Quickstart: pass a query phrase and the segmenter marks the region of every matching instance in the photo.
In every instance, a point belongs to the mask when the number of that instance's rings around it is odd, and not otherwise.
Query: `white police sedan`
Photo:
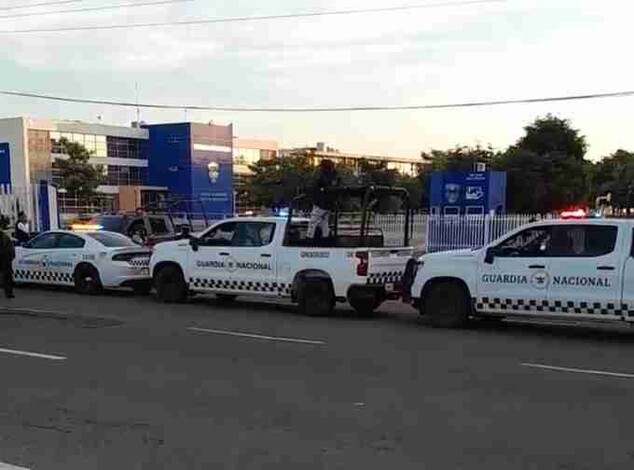
[[[94,294],[105,288],[129,287],[140,293],[148,293],[151,288],[151,280],[148,269],[151,250],[138,246],[126,236],[114,232],[98,231],[74,232],[57,230],[42,233],[32,239],[21,247],[16,247],[16,257],[14,261],[14,275],[16,283],[29,283],[74,286],[77,292],[84,294]]]

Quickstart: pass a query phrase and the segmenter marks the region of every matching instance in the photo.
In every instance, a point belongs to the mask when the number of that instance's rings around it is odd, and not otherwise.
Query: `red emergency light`
[[[577,209],[565,210],[560,213],[560,217],[563,219],[580,219],[585,218],[587,215],[586,209],[578,208]]]

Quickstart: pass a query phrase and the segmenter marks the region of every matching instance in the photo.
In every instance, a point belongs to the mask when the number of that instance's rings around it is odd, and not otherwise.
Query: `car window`
[[[77,236],[69,234],[59,234],[57,242],[57,248],[68,249],[77,249],[85,247],[85,240]]]
[[[38,236],[27,243],[23,246],[28,249],[51,249],[56,247],[57,235],[56,233],[47,233]]]
[[[122,230],[123,221],[123,217],[119,216],[98,216],[91,219],[87,224],[92,225],[100,226],[102,229],[110,231],[119,232]]]
[[[552,234],[552,242],[550,250],[550,256],[557,257],[594,257],[603,256],[613,252],[615,248],[618,231],[618,227],[605,225],[578,225],[562,225],[553,227]]]
[[[106,232],[93,232],[85,234],[97,241],[103,245],[107,247],[125,247],[138,246],[131,239],[123,235],[118,233]]]
[[[534,257],[547,256],[550,248],[551,240],[551,226],[542,226],[538,227],[533,227],[522,231],[512,236],[501,243],[498,247],[498,252],[497,256],[502,257]]]
[[[145,224],[143,220],[137,220],[131,224],[128,230],[128,236],[133,237],[135,234],[143,238],[147,237],[147,230]]]
[[[229,222],[217,226],[213,228],[201,237],[201,244],[213,246],[231,246],[237,231],[237,224],[234,222]]]
[[[275,223],[263,222],[240,222],[238,224],[237,237],[234,238],[233,243],[234,246],[247,247],[260,247],[268,245],[272,242],[275,227]]]
[[[149,217],[149,221],[152,233],[156,235],[161,235],[168,234],[169,230],[166,222],[164,218],[156,217]]]

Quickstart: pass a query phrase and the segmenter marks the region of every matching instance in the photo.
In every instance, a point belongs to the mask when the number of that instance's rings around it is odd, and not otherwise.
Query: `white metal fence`
[[[525,214],[469,216],[444,216],[416,213],[412,218],[411,244],[417,248],[429,252],[434,252],[458,249],[480,247],[485,245],[520,226],[541,218],[540,216]],[[382,232],[386,246],[396,246],[403,243],[405,218],[404,214],[377,214],[370,220],[370,227],[378,229]]]

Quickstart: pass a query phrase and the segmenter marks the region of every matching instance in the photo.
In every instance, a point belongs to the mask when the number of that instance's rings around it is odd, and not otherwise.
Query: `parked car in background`
[[[72,229],[79,230],[103,230],[120,233],[127,236],[137,243],[146,246],[153,246],[160,242],[173,240],[177,238],[181,230],[176,228],[168,215],[162,214],[136,214],[120,213],[118,214],[102,214],[94,216],[86,222],[79,224],[74,224]]]

